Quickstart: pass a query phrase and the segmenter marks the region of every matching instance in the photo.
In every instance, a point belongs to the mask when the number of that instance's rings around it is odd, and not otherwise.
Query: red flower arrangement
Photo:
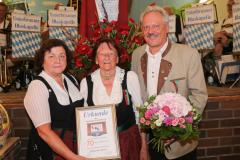
[[[119,66],[125,69],[130,69],[131,61],[131,55],[134,50],[135,49],[140,46],[144,43],[144,40],[142,35],[140,31],[139,25],[136,24],[134,20],[130,18],[128,22],[128,25],[117,26],[117,22],[115,21],[108,22],[107,20],[103,20],[103,22],[95,22],[91,23],[92,35],[90,35],[90,38],[81,37],[79,38],[76,46],[74,60],[75,58],[75,65],[74,69],[75,73],[82,75],[85,75],[93,71],[98,67],[95,65],[95,61],[93,58],[93,47],[95,42],[102,36],[107,36],[115,40],[116,44],[118,45],[120,49]]]

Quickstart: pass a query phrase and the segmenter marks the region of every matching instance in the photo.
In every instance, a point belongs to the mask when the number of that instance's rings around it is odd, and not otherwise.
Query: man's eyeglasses
[[[150,25],[144,25],[143,24],[142,29],[145,33],[145,31],[149,31],[150,29],[156,31],[156,30],[160,30],[161,26],[162,25],[157,24],[154,24]]]

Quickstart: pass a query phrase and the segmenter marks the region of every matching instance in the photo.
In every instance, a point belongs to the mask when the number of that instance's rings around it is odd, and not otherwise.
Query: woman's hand
[[[75,157],[74,160],[87,160],[87,158],[79,155],[76,155],[76,159]]]
[[[140,160],[148,160],[149,159],[148,146],[146,137],[146,133],[142,132],[140,133],[141,137],[141,141],[142,141],[140,153]]]
[[[82,156],[77,155],[70,150],[62,140],[51,128],[50,122],[46,124],[40,125],[40,126],[36,128],[39,135],[49,146],[55,152],[59,155],[68,160],[86,160],[86,158]]]
[[[148,152],[148,147],[146,147],[142,146],[140,152],[140,160],[148,160],[149,159]]]

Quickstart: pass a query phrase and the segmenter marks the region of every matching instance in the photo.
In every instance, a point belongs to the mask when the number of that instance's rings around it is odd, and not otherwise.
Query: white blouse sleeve
[[[44,84],[41,81],[37,80],[33,80],[28,87],[28,89],[24,99],[24,105],[29,116],[33,123],[36,128],[41,125],[43,124],[50,123],[51,121],[49,104],[48,100],[49,96],[49,94],[48,90]]]
[[[140,85],[137,74],[135,72],[131,71],[129,71],[127,75],[127,87],[129,92],[132,97],[133,107],[135,114],[136,118],[136,122],[138,123],[139,115],[138,110],[135,108],[138,107],[143,104],[141,97],[140,86]]]
[[[88,88],[86,78],[82,79],[82,80],[80,84],[80,90],[82,97],[83,95],[84,101],[84,106],[87,106],[87,102],[88,92]]]

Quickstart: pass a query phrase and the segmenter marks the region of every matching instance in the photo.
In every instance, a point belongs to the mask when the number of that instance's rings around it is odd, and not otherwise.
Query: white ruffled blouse
[[[116,67],[116,72],[113,84],[113,87],[110,95],[108,95],[100,76],[100,69],[97,70],[91,74],[92,79],[93,83],[93,96],[92,96],[94,104],[96,105],[113,104],[117,104],[121,102],[123,97],[122,92],[122,87],[121,85],[123,81],[124,75],[124,70],[118,67]],[[135,107],[140,105],[142,102],[140,90],[140,86],[139,82],[138,77],[135,72],[131,71],[127,72],[127,88],[129,92],[132,97],[133,107],[137,118],[138,114],[136,113],[136,109]],[[88,89],[86,79],[85,77],[81,82],[80,89],[80,91],[83,97],[85,102],[85,106],[87,106]]]
[[[51,118],[49,104],[48,100],[49,96],[49,92],[47,88],[44,83],[39,80],[34,80],[29,84],[27,92],[24,99],[24,105],[27,112],[33,122],[34,126],[37,127],[43,124],[50,123],[51,123]],[[57,98],[57,100],[61,105],[65,106],[70,104],[69,97],[70,96],[73,102],[80,100],[83,98],[80,93],[79,89],[73,84],[71,80],[70,80],[64,75],[62,75],[62,79],[65,79],[67,83],[68,87],[68,92],[64,87],[64,89],[59,86],[55,80],[44,71],[43,71],[38,75],[45,79],[51,87]]]

